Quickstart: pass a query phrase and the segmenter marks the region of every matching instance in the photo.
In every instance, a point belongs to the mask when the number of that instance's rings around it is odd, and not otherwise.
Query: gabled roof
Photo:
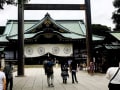
[[[0,42],[10,42],[6,39],[6,35],[0,35]]]
[[[120,32],[110,32],[110,34],[118,40],[120,41]]]
[[[82,20],[55,20],[51,18],[49,14],[46,14],[44,18],[41,20],[25,20],[24,23],[24,38],[32,38],[37,35],[44,32],[46,30],[41,29],[42,27],[42,26],[46,25],[46,27],[50,27],[49,26],[51,23],[53,28],[58,28],[53,30],[55,31],[52,31],[58,33],[62,36],[66,38],[77,39],[87,38],[86,37],[86,30],[85,25]],[[9,39],[18,39],[18,21],[16,20],[9,20],[7,23],[4,34],[2,35],[6,36]],[[101,40],[105,39],[103,37],[93,36],[93,40]],[[7,39],[5,37],[3,38]]]
[[[113,49],[120,50],[120,44],[115,45],[113,44],[108,44],[110,45],[105,45],[105,48],[108,49]]]
[[[44,18],[37,23],[35,24],[24,32],[27,33],[33,33],[37,32],[41,31],[40,28],[42,28],[42,24],[43,24],[47,27],[49,27],[52,23],[54,26],[52,27],[56,28],[59,28],[59,30],[55,29],[57,31],[61,33],[68,33],[72,32],[68,29],[64,27],[58,23],[56,23],[56,21],[52,19],[48,13],[47,13]],[[40,29],[37,31],[38,27]]]

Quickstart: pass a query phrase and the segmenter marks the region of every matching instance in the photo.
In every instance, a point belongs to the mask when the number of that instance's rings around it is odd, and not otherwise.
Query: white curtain
[[[68,56],[72,56],[73,52],[73,48],[72,44],[33,44],[29,45],[25,45],[24,49],[25,57],[36,57],[41,56],[47,53],[48,53],[58,56],[62,56],[67,57]]]

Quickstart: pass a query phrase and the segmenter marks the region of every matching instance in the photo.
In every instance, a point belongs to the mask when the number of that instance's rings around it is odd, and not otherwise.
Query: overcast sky
[[[105,25],[112,28],[114,27],[114,24],[112,22],[112,18],[111,20],[112,14],[115,9],[113,6],[113,1],[115,0],[91,0],[91,14],[92,24],[100,24]],[[85,12],[80,10],[72,11],[61,11],[63,10],[58,11],[52,10],[54,11],[46,10],[45,11],[41,10],[39,11],[25,11],[25,14],[24,15],[26,20],[35,19],[35,20],[39,20],[44,17],[44,15],[48,12],[53,19],[58,19],[56,20],[65,19],[69,20],[79,19],[83,19],[85,23]],[[13,5],[4,5],[4,10],[0,10],[0,26],[2,26],[6,24],[7,20],[12,19],[17,19],[17,7]],[[84,4],[84,0],[32,0],[28,3],[32,3],[49,4]]]

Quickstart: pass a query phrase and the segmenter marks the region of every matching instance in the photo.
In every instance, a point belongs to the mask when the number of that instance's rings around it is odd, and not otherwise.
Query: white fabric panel
[[[34,44],[30,45],[25,45],[24,52],[25,50],[24,54],[25,52],[25,57],[36,57],[41,56],[47,53],[50,53],[57,56],[65,56],[63,57],[71,56],[73,53],[73,49],[72,44]]]

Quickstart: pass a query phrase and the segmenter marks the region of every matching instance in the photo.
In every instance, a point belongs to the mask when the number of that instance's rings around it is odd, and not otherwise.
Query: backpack
[[[53,74],[53,63],[52,62],[48,62],[46,66],[46,71],[47,75],[49,75]]]
[[[5,73],[6,77],[6,78],[11,79],[13,75],[12,73],[13,69],[13,67],[7,66],[6,66],[3,71]]]

